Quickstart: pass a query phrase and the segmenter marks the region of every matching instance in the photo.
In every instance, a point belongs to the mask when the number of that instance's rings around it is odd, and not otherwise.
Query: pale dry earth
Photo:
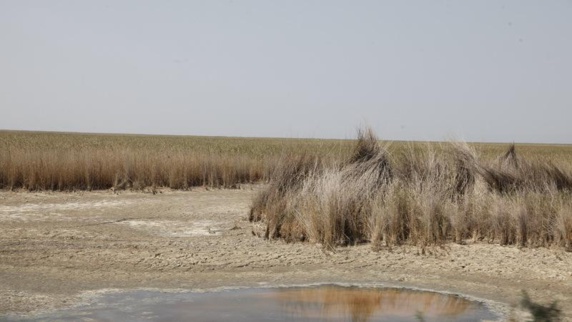
[[[253,225],[246,220],[252,197],[261,186],[246,186],[241,189],[223,190],[162,191],[156,194],[139,192],[82,192],[68,193],[0,192],[0,319],[71,306],[97,290],[149,288],[170,289],[200,289],[320,283],[380,284],[423,288],[469,295],[511,305],[518,302],[522,290],[527,290],[535,301],[546,303],[557,299],[568,321],[572,321],[572,254],[561,249],[503,247],[485,243],[462,245],[450,244],[445,247],[431,247],[423,256],[418,248],[409,246],[373,251],[370,244],[338,248],[333,252],[324,251],[320,246],[301,243],[289,244],[279,241],[268,241],[253,235]]]

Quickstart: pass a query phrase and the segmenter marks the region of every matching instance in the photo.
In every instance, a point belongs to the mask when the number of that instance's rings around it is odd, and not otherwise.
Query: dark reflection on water
[[[422,316],[423,321],[469,321],[492,320],[497,318],[483,304],[452,295],[401,289],[381,288],[364,288],[327,285],[318,287],[305,287],[262,289],[250,289],[205,293],[167,293],[147,291],[107,294],[91,305],[41,317],[35,320],[84,321],[290,321],[294,320],[311,321],[420,321]]]

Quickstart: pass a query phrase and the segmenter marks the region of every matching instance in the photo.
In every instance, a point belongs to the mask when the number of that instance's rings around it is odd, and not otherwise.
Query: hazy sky
[[[500,0],[450,1],[211,1],[100,1],[44,1],[0,0],[0,129],[241,136],[352,138],[360,125],[369,124],[382,138],[406,140],[441,140],[451,138],[478,141],[572,143],[572,0],[550,1]]]

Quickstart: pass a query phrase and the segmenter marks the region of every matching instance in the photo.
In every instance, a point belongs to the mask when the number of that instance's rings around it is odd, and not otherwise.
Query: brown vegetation
[[[572,177],[569,163],[564,162],[560,164],[540,158],[526,158],[518,154],[514,145],[501,157],[494,160],[480,160],[477,152],[466,144],[454,143],[447,147],[429,145],[422,147],[412,145],[393,154],[381,146],[371,131],[360,132],[357,147],[346,163],[328,164],[315,159],[294,158],[278,168],[269,187],[256,198],[252,207],[250,221],[265,221],[267,238],[282,238],[288,241],[307,240],[330,247],[371,241],[375,247],[396,245],[407,243],[423,246],[440,244],[451,241],[463,243],[470,239],[524,246],[547,246],[556,245],[572,249]]]
[[[61,191],[109,189],[136,189],[167,187],[174,189],[187,189],[194,186],[225,187],[234,187],[238,184],[266,181],[284,155],[291,153],[314,155],[338,155],[347,149],[349,141],[335,140],[284,139],[205,137],[87,134],[36,132],[0,131],[0,189],[53,190]]]

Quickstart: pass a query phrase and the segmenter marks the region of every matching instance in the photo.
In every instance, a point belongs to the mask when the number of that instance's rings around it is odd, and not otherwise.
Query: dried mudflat
[[[522,290],[527,290],[535,301],[546,302],[557,300],[564,310],[567,320],[572,320],[572,254],[559,249],[503,247],[498,245],[482,243],[463,245],[449,244],[444,247],[431,247],[422,255],[419,248],[407,246],[373,251],[370,245],[337,248],[335,252],[327,252],[317,245],[299,243],[287,244],[281,241],[268,241],[252,235],[253,225],[246,220],[252,197],[260,187],[250,186],[234,190],[163,191],[157,194],[137,192],[92,192],[56,193],[0,192],[0,316],[26,314],[72,306],[105,289],[175,289],[198,290],[225,288],[334,283],[412,287],[463,294],[510,305],[518,302]]]

